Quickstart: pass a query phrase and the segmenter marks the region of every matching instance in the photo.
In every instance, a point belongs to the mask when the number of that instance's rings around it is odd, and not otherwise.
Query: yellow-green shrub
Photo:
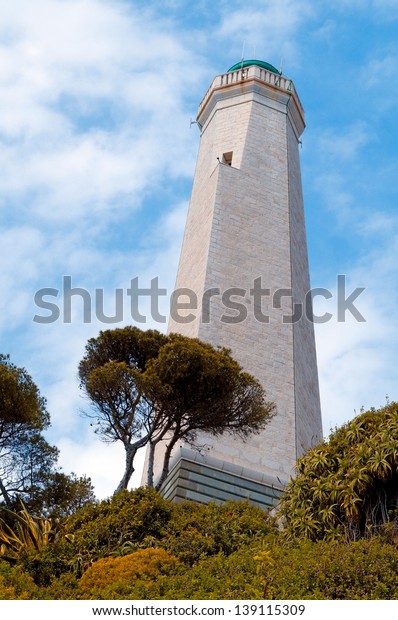
[[[173,517],[165,527],[165,534],[159,545],[178,556],[184,563],[193,565],[201,558],[221,553],[228,555],[256,540],[260,540],[275,529],[273,521],[265,511],[244,501],[233,502],[229,500],[222,505],[211,504],[207,505],[198,505],[191,502],[185,502],[177,505]]]
[[[132,491],[124,490],[97,505],[88,506],[67,519],[63,531],[73,543],[70,545],[81,558],[83,564],[117,553],[127,544],[139,546],[146,546],[144,540],[148,537],[159,540],[163,535],[164,529],[174,513],[175,507],[171,502],[164,499],[154,490],[139,488]]]
[[[169,577],[162,593],[163,599],[216,600],[270,599],[283,600],[293,599],[338,600],[398,600],[397,574],[398,570],[398,551],[395,546],[384,542],[377,537],[347,543],[335,541],[314,542],[303,540],[291,545],[268,537],[256,549],[256,543],[246,546],[228,556],[222,554],[201,559],[194,567],[185,570],[183,574]]]
[[[30,600],[38,598],[38,588],[34,583],[32,577],[25,572],[18,566],[11,566],[8,562],[0,560],[0,600]]]
[[[157,580],[163,575],[169,575],[176,571],[180,565],[179,559],[162,549],[152,548],[138,550],[131,554],[119,557],[109,557],[98,560],[84,573],[79,583],[80,598],[99,599],[127,598],[131,597],[138,598],[134,592],[138,590],[146,592],[145,586]]]

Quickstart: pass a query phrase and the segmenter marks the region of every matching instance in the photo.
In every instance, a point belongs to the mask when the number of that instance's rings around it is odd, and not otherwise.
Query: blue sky
[[[72,276],[73,286],[104,289],[107,313],[112,314],[115,288],[126,288],[135,276],[146,287],[155,276],[168,291],[173,290],[199,139],[198,128],[189,124],[213,77],[240,60],[244,44],[246,59],[255,56],[278,66],[283,58],[283,72],[293,79],[305,109],[307,126],[302,141],[301,157],[312,287],[325,287],[335,293],[337,274],[347,274],[347,288],[366,287],[356,304],[367,323],[331,321],[316,328],[324,432],[350,419],[363,407],[378,406],[398,398],[396,353],[398,288],[398,182],[396,101],[398,96],[398,0],[268,0],[230,1],[34,0],[14,0],[0,6],[0,292],[0,350],[29,371],[47,400],[53,424],[47,438],[61,449],[60,463],[66,470],[91,476],[100,497],[111,494],[121,475],[124,450],[99,443],[80,413],[87,405],[78,389],[77,369],[86,341],[104,327],[93,317],[92,324],[83,324],[82,308],[76,300],[71,323],[37,324],[34,292],[47,287],[61,289],[64,274]],[[316,307],[333,312],[333,300]],[[127,304],[123,324],[130,324]],[[146,327],[166,328],[148,321]],[[161,309],[168,314],[166,299]]]

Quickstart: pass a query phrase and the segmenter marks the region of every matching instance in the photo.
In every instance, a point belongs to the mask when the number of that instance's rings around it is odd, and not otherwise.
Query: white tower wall
[[[269,400],[275,401],[278,413],[262,433],[251,437],[245,442],[227,435],[217,439],[202,436],[207,448],[199,453],[181,444],[173,453],[171,465],[175,467],[166,486],[166,494],[177,498],[188,497],[205,501],[240,495],[239,489],[246,488],[242,496],[257,498],[267,487],[282,488],[290,478],[297,458],[322,437],[316,357],[313,324],[305,317],[296,322],[287,322],[298,302],[305,309],[305,300],[310,288],[298,145],[299,138],[305,126],[302,107],[291,81],[261,67],[253,65],[248,68],[217,76],[199,107],[198,121],[202,132],[192,193],[175,289],[186,288],[194,291],[199,301],[199,309],[184,312],[195,315],[195,320],[186,323],[170,318],[169,332],[176,332],[230,348],[234,357],[264,385]],[[231,299],[247,307],[247,317],[241,323],[229,322],[239,311],[226,308],[221,295],[233,287],[246,290],[245,294]],[[254,307],[253,286],[258,277],[271,294],[263,297],[261,306]],[[209,289],[218,289],[220,294],[213,294],[208,305],[210,312],[207,323],[201,312],[201,301]],[[269,324],[254,316],[255,310],[269,316]],[[279,301],[272,303],[271,295],[283,289],[288,290],[278,296]],[[155,481],[161,467],[158,453]],[[224,162],[232,154],[231,166]]]

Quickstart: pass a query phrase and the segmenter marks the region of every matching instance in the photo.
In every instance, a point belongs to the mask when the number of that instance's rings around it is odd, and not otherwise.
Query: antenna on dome
[[[282,55],[281,57],[280,64],[280,68],[279,70],[281,75],[282,75],[283,59]]]
[[[242,66],[241,68],[243,69],[244,58],[245,44],[245,40],[243,41],[242,52],[242,59],[241,57]]]

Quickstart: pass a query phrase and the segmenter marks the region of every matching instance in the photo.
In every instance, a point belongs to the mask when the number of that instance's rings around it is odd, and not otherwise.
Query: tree
[[[100,333],[99,337],[88,342],[85,355],[79,366],[81,385],[92,402],[93,408],[87,415],[95,420],[96,432],[104,441],[122,441],[126,454],[125,472],[116,490],[126,489],[134,469],[134,459],[138,449],[149,444],[148,485],[153,485],[153,463],[155,451],[160,444],[164,446],[162,474],[157,486],[161,485],[168,473],[171,452],[177,441],[184,439],[194,447],[198,447],[196,442],[199,430],[216,436],[227,431],[236,433],[244,438],[263,429],[275,411],[273,403],[266,402],[264,390],[258,382],[241,368],[226,349],[217,349],[198,340],[174,334],[167,337],[154,330],[143,332],[134,326]]]
[[[190,339],[173,333],[169,343],[163,346],[156,358],[149,361],[142,382],[146,397],[153,403],[162,423],[156,426],[149,441],[148,478],[149,487],[153,484],[153,465],[156,446],[163,442],[164,448],[162,472],[156,486],[159,489],[167,477],[172,449],[182,438],[194,448],[200,448],[198,441],[198,433],[203,432],[215,436],[228,432],[246,439],[250,434],[260,432],[266,425],[274,413],[274,404],[265,402],[264,389],[252,376],[242,370],[239,364],[232,358],[229,350],[224,348],[217,349],[197,339]]]
[[[67,475],[56,469],[59,450],[46,441],[41,432],[50,426],[50,417],[46,409],[46,402],[26,370],[11,363],[9,356],[0,355],[0,494],[7,509],[19,510],[21,499],[30,511],[43,516],[59,517],[65,515],[87,503],[94,501],[94,494],[90,479],[84,477],[78,478],[73,474]]]
[[[125,450],[125,471],[116,491],[126,488],[134,471],[134,459],[137,451],[147,443],[157,422],[153,405],[146,400],[140,386],[141,373],[137,370],[128,366],[125,362],[109,362],[104,365],[92,371],[85,381],[85,390],[94,405],[93,414],[88,413],[87,417],[93,417],[96,421],[95,433],[106,442],[120,441],[123,445]]]
[[[38,389],[25,369],[19,368],[12,364],[8,355],[0,354],[0,412],[1,430],[6,429],[6,424],[35,424],[41,431],[49,422],[49,416],[46,410],[46,404],[45,399],[41,397]]]
[[[303,536],[313,540],[332,538],[341,538],[353,540],[390,528],[395,539],[398,526],[398,403],[392,403],[378,410],[372,409],[361,414],[332,433],[329,439],[310,451],[297,462],[297,474],[286,488],[279,510],[284,518],[286,533],[292,537]]]
[[[108,362],[124,362],[128,367],[136,369],[139,371],[144,371],[149,360],[157,357],[161,347],[168,342],[168,337],[156,330],[151,330],[143,331],[133,326],[128,326],[123,328],[119,328],[112,330],[101,331],[97,338],[91,338],[88,342],[85,349],[85,355],[79,365],[79,374],[82,386],[85,387],[88,376],[96,369],[104,365]]]
[[[29,499],[26,503],[27,508],[36,515],[49,518],[63,518],[71,515],[87,505],[95,504],[96,500],[92,483],[90,478],[86,476],[77,477],[75,473],[67,474],[61,471],[57,470],[51,472],[43,484]]]
[[[12,508],[12,497],[16,494],[29,493],[56,460],[58,452],[55,448],[49,446],[40,433],[49,426],[50,420],[46,407],[46,401],[40,394],[38,389],[25,369],[19,368],[10,362],[9,356],[0,355],[0,492],[6,505]]]

